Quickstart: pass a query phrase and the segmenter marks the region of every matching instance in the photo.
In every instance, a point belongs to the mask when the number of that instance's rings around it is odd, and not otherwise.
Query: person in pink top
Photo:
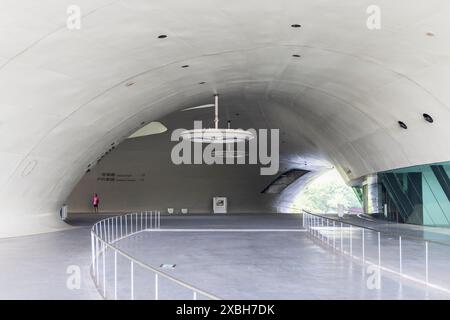
[[[94,209],[94,213],[98,213],[98,208],[100,200],[99,196],[95,193],[93,198],[92,202]]]

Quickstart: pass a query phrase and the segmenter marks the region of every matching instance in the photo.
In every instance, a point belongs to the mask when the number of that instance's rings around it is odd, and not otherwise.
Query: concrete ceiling
[[[211,94],[220,93],[224,99],[241,99],[249,102],[248,108],[262,108],[267,119],[296,136],[301,135],[317,146],[317,157],[333,163],[349,180],[380,170],[417,164],[450,160],[450,148],[447,140],[450,136],[450,40],[450,2],[446,0],[379,0],[382,26],[380,30],[368,30],[366,9],[373,1],[357,0],[228,1],[210,0],[183,1],[169,0],[162,1],[60,0],[2,0],[0,4],[0,148],[0,201],[7,232],[16,227],[27,233],[61,227],[54,220],[57,210],[86,170],[113,144],[118,143],[149,122],[180,109],[211,102]],[[81,30],[69,30],[66,26],[68,5],[77,4],[82,10]],[[421,118],[425,111],[436,121],[431,125]],[[397,120],[407,122],[408,130],[399,128]],[[168,35],[166,39],[157,39],[160,34]],[[297,22],[302,28],[291,28]]]

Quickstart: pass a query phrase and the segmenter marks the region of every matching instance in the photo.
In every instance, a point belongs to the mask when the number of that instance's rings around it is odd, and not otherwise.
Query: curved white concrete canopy
[[[248,108],[261,107],[283,128],[314,142],[323,157],[333,163],[350,179],[381,170],[417,164],[450,160],[450,150],[447,139],[450,135],[450,92],[447,85],[450,80],[450,3],[446,0],[380,0],[381,30],[368,30],[366,9],[373,1],[359,0],[224,1],[214,0],[182,1],[112,0],[42,0],[13,0],[0,2],[0,109],[2,113],[0,121],[0,198],[3,235],[38,232],[60,227],[56,222],[57,211],[82,175],[112,144],[116,144],[147,123],[179,109],[211,102],[212,93],[220,93],[224,99],[249,99]],[[68,5],[77,4],[82,11],[81,30],[69,30],[66,26]],[[434,124],[426,123],[421,116],[425,112],[433,116]],[[408,124],[408,131],[398,127],[398,119]],[[290,24],[301,24],[301,28],[292,28]],[[168,35],[164,40],[157,37],[162,34]]]

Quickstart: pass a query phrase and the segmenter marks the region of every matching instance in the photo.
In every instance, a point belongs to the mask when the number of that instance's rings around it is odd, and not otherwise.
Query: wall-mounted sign
[[[214,213],[227,213],[227,198],[225,197],[214,197],[213,200],[213,209]]]
[[[119,174],[108,172],[103,172],[97,179],[97,181],[108,182],[132,182],[141,181],[139,182],[145,181],[145,173],[137,174]]]

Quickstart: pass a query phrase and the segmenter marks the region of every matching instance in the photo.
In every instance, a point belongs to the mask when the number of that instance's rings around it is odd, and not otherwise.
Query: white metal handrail
[[[353,259],[360,261],[364,265],[370,265],[378,267],[379,271],[383,270],[413,281],[442,291],[450,294],[450,273],[447,279],[438,276],[439,284],[434,281],[430,281],[430,254],[429,248],[430,244],[438,246],[444,246],[441,249],[448,250],[448,256],[440,257],[445,262],[439,261],[439,265],[434,265],[435,269],[440,269],[443,271],[440,275],[444,274],[450,259],[450,246],[442,243],[416,238],[401,236],[396,237],[389,233],[385,233],[374,229],[341,221],[305,211],[303,211],[302,225],[313,237],[319,239],[321,242],[337,251],[349,256]],[[405,247],[404,243],[406,239],[420,243],[424,245],[423,260],[423,270],[413,270],[417,272],[411,272],[405,271]],[[384,249],[392,255],[392,250],[398,251],[398,256],[394,257],[397,262],[392,263],[392,256],[386,258],[389,262],[385,263],[382,259],[382,254],[383,248],[381,242],[383,235],[383,240],[388,242]],[[377,236],[370,243],[368,240],[368,234]],[[360,241],[358,244],[354,232],[358,235]],[[368,258],[368,251],[372,251],[372,257]],[[344,234],[347,234],[347,239],[344,239]],[[414,254],[420,254],[420,252],[414,251]],[[415,264],[412,269],[416,269],[417,265]]]
[[[134,213],[112,217],[99,221],[92,226],[91,233],[91,245],[92,261],[91,274],[94,282],[99,292],[104,299],[108,298],[106,274],[106,261],[107,251],[111,250],[114,257],[114,279],[113,283],[114,289],[113,295],[114,299],[118,300],[118,290],[119,284],[117,270],[117,257],[121,256],[128,260],[130,264],[130,299],[135,300],[134,275],[134,269],[136,265],[154,274],[154,299],[159,300],[159,277],[166,279],[182,288],[192,291],[192,299],[196,300],[201,297],[214,300],[219,300],[220,298],[165,273],[143,262],[138,260],[114,245],[118,241],[145,231],[150,230],[160,229],[161,223],[161,215],[159,211],[144,211],[146,212]]]

